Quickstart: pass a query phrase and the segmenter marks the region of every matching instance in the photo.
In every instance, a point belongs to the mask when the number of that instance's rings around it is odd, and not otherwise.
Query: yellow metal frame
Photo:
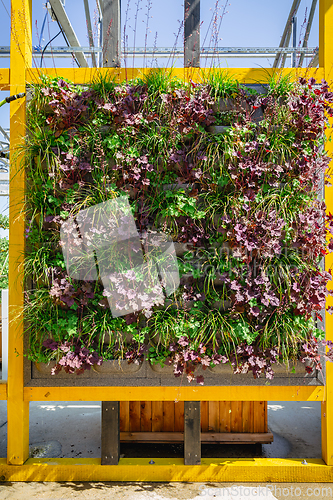
[[[8,381],[0,384],[0,399],[7,400],[8,424],[8,446],[7,459],[0,459],[0,480],[13,481],[55,481],[74,480],[101,481],[208,481],[229,482],[233,481],[292,482],[333,482],[333,364],[326,363],[326,387],[304,386],[282,387],[273,386],[178,387],[24,387],[23,372],[23,323],[19,320],[23,312],[23,284],[18,269],[24,253],[24,216],[23,209],[25,180],[18,153],[18,147],[23,144],[25,132],[25,99],[10,103],[10,161],[10,223],[9,290],[9,360]],[[29,459],[29,401],[153,400],[175,401],[173,400],[201,400],[258,401],[262,400],[299,401],[322,401],[322,459],[307,459],[308,465],[303,465],[301,459],[203,459],[200,466],[185,466],[182,459],[154,459],[155,465],[147,465],[147,459],[121,459],[118,466],[102,466],[100,459]],[[24,92],[27,83],[39,81],[40,71],[32,68],[32,9],[31,0],[11,0],[11,69],[0,69],[0,90],[10,90],[11,94]],[[319,68],[284,70],[243,68],[230,70],[242,83],[257,83],[266,81],[273,72],[290,73],[294,76],[313,76],[318,80],[325,78],[331,85],[333,78],[333,0],[320,0],[319,5]],[[76,83],[86,83],[92,80],[96,73],[95,69],[67,69],[42,70],[49,75],[60,75]],[[145,71],[141,69],[101,69],[112,73],[120,80],[133,77]],[[192,69],[173,70],[176,75],[186,79],[200,80],[202,70]],[[333,316],[326,315],[327,338],[333,340]],[[333,212],[332,186],[326,190],[326,201],[329,211]],[[333,143],[327,142],[328,154],[333,155]],[[326,268],[331,267],[333,260],[332,256],[327,256]]]

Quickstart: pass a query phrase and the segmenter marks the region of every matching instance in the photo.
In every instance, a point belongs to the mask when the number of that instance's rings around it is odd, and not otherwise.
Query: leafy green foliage
[[[264,372],[267,379],[272,377],[272,366],[277,359],[315,358],[315,340],[323,337],[319,324],[331,275],[322,271],[321,258],[333,245],[325,236],[333,231],[333,215],[325,216],[325,205],[316,195],[330,160],[323,151],[325,129],[332,114],[333,97],[325,81],[318,87],[312,80],[292,82],[289,77],[271,78],[263,95],[240,84],[224,70],[210,71],[200,84],[176,79],[169,70],[155,69],[141,78],[119,84],[108,75],[100,75],[87,87],[77,87],[65,80],[44,78],[42,86],[37,86],[28,110],[28,135],[25,147],[28,184],[26,214],[27,249],[25,258],[26,298],[25,312],[30,336],[29,357],[34,360],[56,359],[58,371],[62,366],[71,373],[83,370],[104,359],[141,360],[145,353],[152,363],[173,363],[176,377],[185,372],[190,382],[197,365],[207,367],[230,361],[236,373],[252,370],[255,378]],[[59,241],[60,226],[70,217],[75,217],[80,211],[119,196],[128,196],[140,237],[161,232],[171,235],[177,249],[181,284],[174,294],[122,318],[112,318],[101,277],[94,282],[81,282],[68,276]],[[221,124],[230,126],[224,134],[213,134],[210,127]],[[220,112],[220,98],[228,109]],[[136,279],[142,283],[143,276],[136,272]]]

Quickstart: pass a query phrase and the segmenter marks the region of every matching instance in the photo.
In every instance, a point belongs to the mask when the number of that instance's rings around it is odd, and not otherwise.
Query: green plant
[[[268,82],[269,92],[276,98],[283,97],[287,97],[288,94],[293,90],[294,86],[293,78],[292,73],[286,74],[279,73],[274,73],[269,77]]]
[[[327,292],[326,285],[331,276],[321,270],[321,258],[333,245],[326,237],[329,231],[333,235],[333,216],[325,216],[325,206],[317,197],[317,190],[329,162],[322,150],[327,117],[332,115],[332,98],[325,83],[318,87],[311,81],[292,82],[285,78],[270,81],[268,94],[263,96],[247,91],[224,70],[210,72],[201,84],[174,79],[171,71],[153,70],[141,78],[117,84],[107,76],[97,78],[90,86],[78,88],[60,78],[44,80],[42,86],[37,86],[28,110],[29,133],[24,148],[27,172],[25,273],[26,277],[25,315],[30,341],[28,355],[33,361],[56,360],[55,374],[61,369],[77,373],[107,359],[141,360],[145,354],[152,363],[172,364],[176,376],[186,375],[189,381],[193,380],[196,366],[205,368],[230,361],[235,373],[249,371],[272,379],[275,360],[310,359],[317,367],[316,340],[323,336],[318,325]],[[128,297],[133,311],[121,317],[112,317],[109,300],[113,295],[105,285],[105,276],[98,274],[95,281],[78,280],[66,266],[60,241],[60,229],[67,220],[74,220],[84,210],[120,197],[127,197],[144,253],[142,257],[146,271],[133,265],[135,260],[127,250],[119,261],[117,270],[135,283],[129,290],[114,278],[118,309]],[[153,258],[163,270],[163,259],[159,260],[147,244],[158,232],[167,233],[175,243],[180,281],[177,289],[168,293],[166,280],[150,281],[141,290]],[[213,112],[216,99],[228,97],[238,105],[237,112]],[[216,135],[206,130],[213,123],[229,123],[228,133]],[[251,119],[259,105],[265,110],[259,125]],[[108,261],[113,262],[114,253],[109,248]],[[148,295],[153,290],[157,294],[153,302]]]
[[[233,97],[239,93],[240,86],[238,81],[227,72],[229,71],[222,69],[212,68],[207,75],[202,75],[203,83],[209,86],[210,92],[213,98],[216,100],[219,98]]]

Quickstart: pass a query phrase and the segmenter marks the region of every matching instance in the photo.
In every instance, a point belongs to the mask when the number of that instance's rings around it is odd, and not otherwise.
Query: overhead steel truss
[[[200,0],[186,0],[184,10],[184,21],[185,39],[183,47],[142,48],[144,47],[127,48],[124,54],[121,54],[120,45],[120,0],[97,0],[98,19],[98,47],[94,46],[91,19],[88,0],[83,0],[85,12],[89,47],[81,47],[65,9],[64,4],[61,0],[49,0],[48,6],[53,18],[58,24],[68,46],[48,48],[33,47],[33,57],[37,59],[55,57],[74,57],[79,67],[88,67],[87,57],[91,57],[92,66],[120,66],[121,56],[140,58],[148,56],[159,58],[174,56],[184,57],[184,66],[199,66],[200,58],[214,58],[220,56],[224,58],[274,58],[273,67],[285,67],[287,55],[291,55],[292,65],[296,66],[296,59],[298,55],[297,66],[302,67],[305,57],[312,59],[307,64],[312,67],[318,65],[318,47],[310,49],[307,45],[318,0],[312,0],[311,8],[307,21],[302,47],[296,47],[296,37],[294,37],[293,46],[289,47],[290,39],[293,31],[296,27],[296,16],[301,0],[293,0],[280,43],[278,47],[200,47],[200,8]],[[0,58],[7,58],[10,54],[9,47],[0,47]],[[192,41],[196,39],[196,44]]]
[[[276,57],[276,54],[290,55],[294,54],[306,57],[314,57],[318,52],[318,48],[300,47],[219,47],[215,48],[207,47],[201,47],[200,57],[214,57],[218,56],[229,57],[242,57],[246,58],[257,57]],[[182,56],[185,50],[181,47],[149,48],[139,47],[133,48],[131,47],[126,49],[125,56],[134,56],[139,58],[147,56],[158,57],[168,57],[172,54]],[[100,47],[91,47],[72,46],[68,47],[55,47],[47,49],[43,52],[43,57],[72,57],[72,52],[76,55],[80,53],[93,55],[102,53],[103,49]],[[0,47],[0,58],[5,58],[9,57],[9,47]],[[41,52],[38,48],[33,48],[33,57],[41,57]]]

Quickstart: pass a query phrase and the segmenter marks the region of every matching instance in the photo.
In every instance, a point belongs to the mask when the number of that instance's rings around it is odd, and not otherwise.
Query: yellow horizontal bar
[[[103,75],[107,74],[116,77],[116,81],[120,82],[138,77],[151,70],[148,68],[97,68],[62,68],[64,69],[55,68],[43,69],[42,74],[40,69],[33,68],[26,71],[26,79],[27,83],[38,83],[41,74],[48,75],[52,77],[60,76],[69,80],[76,84],[83,84],[91,82],[96,76],[99,73]],[[282,69],[264,68],[228,68],[228,73],[243,83],[265,83],[273,73],[281,73],[282,75],[293,74],[296,78],[303,76],[308,78],[313,77],[320,81],[324,76],[324,68],[286,68]],[[191,79],[194,81],[200,81],[203,74],[206,74],[213,70],[207,68],[174,68],[173,75],[185,80]]]
[[[10,88],[10,72],[9,68],[1,68],[0,71],[0,90],[9,90]]]
[[[321,386],[264,386],[193,386],[157,387],[44,387],[24,387],[24,401],[140,401],[144,400],[153,401],[215,401],[219,400],[228,401],[266,401],[270,400],[279,401],[325,401],[325,388]]]
[[[24,465],[20,466],[6,464],[6,459],[0,459],[0,476],[2,481],[150,481],[163,482],[169,481],[196,482],[317,482],[333,482],[333,466],[326,466],[321,459],[307,459],[308,465],[302,465],[302,459],[273,459],[269,458],[233,459],[202,459],[202,464],[197,466],[185,466],[182,459],[177,458],[173,459],[154,458],[155,465],[149,465],[150,458],[121,459],[118,465],[109,466],[100,464],[100,459],[28,459]]]
[[[6,400],[7,398],[7,385],[6,381],[1,381],[0,379],[0,400]]]

